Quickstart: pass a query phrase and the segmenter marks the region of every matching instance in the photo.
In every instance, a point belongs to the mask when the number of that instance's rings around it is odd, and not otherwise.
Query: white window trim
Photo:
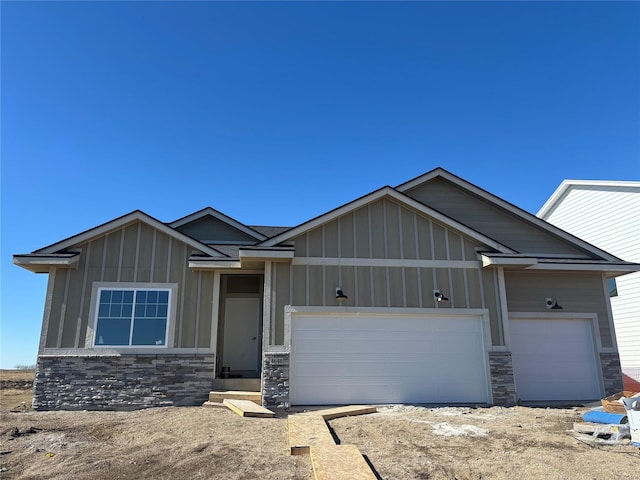
[[[94,282],[92,286],[91,301],[89,315],[89,320],[85,342],[85,348],[94,349],[107,349],[111,351],[131,353],[142,353],[150,351],[164,350],[174,348],[174,343],[176,320],[178,283],[172,283],[119,282]],[[166,341],[164,345],[103,345],[95,344],[95,339],[98,318],[97,314],[99,302],[99,292],[102,290],[169,290],[169,307],[167,319],[166,334]]]

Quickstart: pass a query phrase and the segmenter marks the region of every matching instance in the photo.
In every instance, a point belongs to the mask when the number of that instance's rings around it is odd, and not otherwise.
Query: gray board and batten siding
[[[211,349],[213,304],[214,272],[194,271],[188,268],[188,258],[194,252],[192,247],[141,221],[135,221],[113,231],[70,248],[82,252],[76,269],[56,268],[49,275],[47,309],[45,316],[46,335],[43,347],[49,349],[85,349],[87,329],[94,321],[90,316],[92,285],[97,282],[178,284],[175,300],[176,320],[173,338],[168,338],[167,347],[178,349]]]
[[[273,263],[271,283],[274,292],[271,300],[272,344],[281,345],[284,341],[284,309],[286,305],[305,306],[336,306],[335,289],[340,286],[349,298],[341,305],[352,307],[378,307],[487,309],[490,314],[492,342],[496,345],[503,345],[496,270],[482,268],[475,249],[485,247],[474,240],[390,198],[382,198],[347,213],[294,238],[295,255],[291,264]],[[432,292],[437,288],[444,292],[450,301],[436,304]]]

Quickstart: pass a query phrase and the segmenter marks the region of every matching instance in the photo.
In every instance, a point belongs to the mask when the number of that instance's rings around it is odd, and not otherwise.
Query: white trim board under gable
[[[267,237],[236,220],[210,207],[208,207],[181,218],[170,223],[169,226],[173,228],[178,228],[187,224],[209,216],[213,217],[260,241],[267,239]]]
[[[261,243],[260,246],[273,246],[302,234],[368,204],[386,197],[415,210],[481,243],[502,253],[516,253],[514,250],[447,216],[425,205],[390,187],[386,186],[371,193],[306,222]]]
[[[47,253],[52,254],[109,233],[121,227],[137,221],[144,223],[190,246],[195,249],[212,257],[225,257],[227,256],[215,249],[205,245],[190,237],[176,230],[143,212],[138,209],[130,213],[66,239],[33,252],[38,254]]]
[[[469,182],[455,175],[440,167],[415,178],[396,187],[396,190],[403,193],[410,189],[435,178],[440,177],[473,194],[503,209],[527,222],[532,224],[599,257],[614,262],[620,261],[620,259],[605,251],[600,249],[589,243],[579,238],[574,236],[536,216]]]

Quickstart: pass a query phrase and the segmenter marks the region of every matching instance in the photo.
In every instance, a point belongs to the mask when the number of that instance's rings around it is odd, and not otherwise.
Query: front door
[[[235,274],[221,276],[220,327],[218,338],[218,376],[223,378],[227,377],[259,378],[261,369],[261,351],[262,337],[261,332],[263,279],[263,275]]]
[[[224,310],[225,314],[224,347],[223,351],[224,359],[224,366],[230,367],[230,371],[247,374],[258,371],[260,360],[259,356],[260,352],[259,330],[260,324],[260,298],[226,298]]]

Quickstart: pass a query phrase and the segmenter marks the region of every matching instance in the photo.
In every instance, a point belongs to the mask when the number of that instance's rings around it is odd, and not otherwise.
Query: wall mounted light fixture
[[[448,301],[449,299],[438,289],[434,289],[433,292],[434,298],[437,302]]]
[[[342,287],[337,287],[336,290],[336,299],[339,301],[343,301],[348,299],[348,296],[344,294],[341,288]]]
[[[546,301],[546,307],[549,309],[563,309],[557,302],[556,298],[551,297],[547,297],[545,301]]]

